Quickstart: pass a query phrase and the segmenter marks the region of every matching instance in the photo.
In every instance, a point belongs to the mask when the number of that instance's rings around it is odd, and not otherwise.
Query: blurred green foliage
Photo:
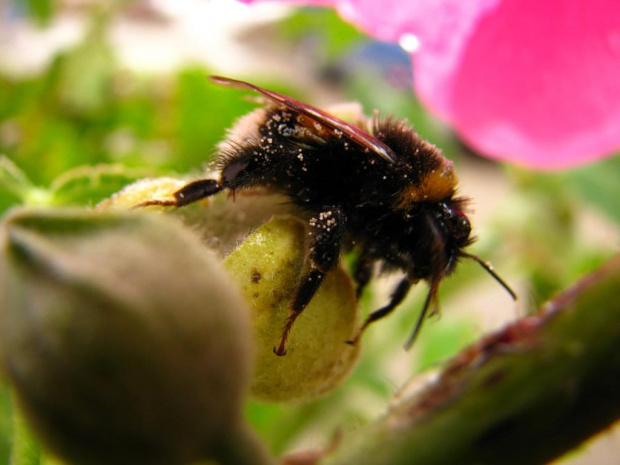
[[[206,78],[212,71],[196,64],[161,75],[141,75],[121,68],[107,37],[110,15],[95,12],[82,42],[55,57],[43,73],[20,77],[0,74],[0,180],[0,214],[16,204],[94,205],[136,179],[170,172],[198,174],[213,155],[215,146],[235,119],[256,107],[239,94],[212,84]],[[519,276],[522,308],[531,309],[608,259],[618,248],[618,244],[589,240],[582,227],[584,211],[597,211],[604,226],[616,230],[620,224],[619,193],[620,159],[616,157],[579,169],[558,173],[534,173],[514,168],[505,168],[505,179],[515,187],[473,250],[481,256],[501,258],[502,267]],[[356,370],[341,388],[324,398],[307,404],[283,407],[250,401],[247,407],[248,418],[275,453],[283,452],[303,437],[314,434],[325,440],[338,428],[354,428],[384,410],[387,400],[399,387],[392,382],[391,360],[401,349],[425,298],[422,284],[402,308],[365,335],[363,356]],[[459,163],[467,163],[467,155],[450,131],[427,114],[410,90],[392,87],[374,67],[364,67],[362,72],[355,70],[345,79],[337,79],[344,98],[361,100],[367,113],[377,107],[384,113],[409,118],[424,137],[430,139]],[[317,77],[368,39],[329,10],[303,9],[282,22],[279,32],[285,44],[315,43],[312,59],[317,59]],[[448,324],[428,323],[413,353],[405,355],[409,373],[436,364],[477,337],[470,322],[458,319]],[[458,308],[455,297],[483,278],[486,286],[496,286],[475,264],[466,263],[442,286],[440,297],[444,307]],[[0,463],[8,463],[11,432],[9,390],[0,384]],[[25,0],[21,3],[39,23],[48,21],[54,13],[54,2],[43,0]],[[380,299],[370,291],[361,299],[365,312],[375,309]],[[286,91],[302,99],[304,94],[292,82]],[[258,82],[280,90],[281,84]]]
[[[34,20],[41,25],[47,24],[53,17],[55,10],[55,2],[52,0],[12,0],[12,3],[18,8],[20,7],[25,9],[26,13]]]
[[[9,457],[11,450],[12,426],[12,411],[8,386],[4,385],[2,380],[0,377],[0,463],[6,464],[9,463]]]
[[[81,166],[98,167],[89,176],[84,169],[82,175],[98,178],[105,171],[111,188],[92,196],[63,196],[63,203],[89,204],[110,195],[119,185],[146,175],[147,171],[153,174],[174,170],[184,173],[190,170],[198,171],[210,159],[214,147],[234,119],[248,111],[252,106],[241,98],[211,84],[207,79],[210,70],[197,66],[184,68],[166,76],[141,76],[119,68],[105,37],[106,19],[97,14],[85,39],[72,49],[58,55],[42,74],[20,78],[0,75],[0,152],[13,162],[11,176],[4,165],[4,179],[11,182],[0,184],[0,190],[27,203],[28,191],[35,187],[46,189],[61,175],[67,183],[67,172]],[[3,198],[0,206],[5,209],[13,200]],[[14,189],[19,176],[24,189]],[[128,171],[119,170],[117,164],[128,167]],[[114,165],[114,168],[101,168],[101,165]]]
[[[620,224],[620,211],[618,199],[618,193],[620,185],[620,156],[615,156],[606,160],[588,165],[576,170],[568,172],[563,176],[564,184],[572,187],[579,196],[586,202],[614,221],[616,224]]]
[[[279,24],[279,38],[289,44],[306,44],[313,49],[313,58],[327,62],[339,59],[353,47],[362,42],[370,40],[354,26],[343,21],[334,10],[325,8],[299,8],[284,21]]]

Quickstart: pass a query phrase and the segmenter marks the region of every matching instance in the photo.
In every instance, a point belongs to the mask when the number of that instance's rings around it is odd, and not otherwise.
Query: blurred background
[[[359,101],[368,115],[375,109],[384,114],[408,119],[422,136],[440,147],[455,163],[463,195],[472,198],[471,220],[479,240],[471,250],[494,264],[495,268],[517,291],[521,299],[516,303],[476,264],[464,263],[441,287],[442,316],[429,321],[412,351],[401,349],[422,305],[427,288],[421,283],[394,315],[370,328],[364,337],[362,358],[349,380],[325,398],[303,404],[282,406],[250,401],[247,406],[247,418],[276,454],[300,448],[323,448],[339,428],[350,430],[380,415],[391,398],[414,373],[431,368],[483,334],[534,309],[551,296],[609,259],[619,249],[620,160],[616,157],[575,170],[550,173],[533,172],[493,162],[474,153],[423,108],[413,95],[410,56],[396,45],[374,41],[341,20],[332,10],[311,8],[295,9],[279,4],[259,4],[251,7],[229,0],[90,1],[86,0],[3,0],[0,7],[0,213],[18,204],[69,205],[95,205],[135,179],[166,174],[199,175],[234,120],[256,107],[239,92],[214,86],[205,77],[213,73],[249,81],[282,92],[319,107],[345,101]],[[611,430],[558,462],[566,464],[615,464],[620,450],[620,433]],[[12,423],[7,386],[0,386],[0,463],[8,463]],[[392,278],[385,277],[361,301],[365,311],[377,308],[387,298]]]

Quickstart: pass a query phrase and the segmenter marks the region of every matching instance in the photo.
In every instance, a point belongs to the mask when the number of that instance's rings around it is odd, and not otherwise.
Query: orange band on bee
[[[401,192],[395,205],[395,208],[406,210],[410,209],[415,203],[422,202],[437,202],[454,195],[458,182],[458,178],[454,171],[453,164],[450,160],[444,159],[439,167],[432,170],[423,176],[418,185],[412,185],[408,186]]]

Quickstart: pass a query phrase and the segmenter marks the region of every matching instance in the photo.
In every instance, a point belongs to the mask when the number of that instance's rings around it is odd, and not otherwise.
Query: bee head
[[[400,226],[394,226],[403,228],[403,234],[400,241],[395,245],[394,256],[402,258],[396,266],[405,270],[412,280],[431,280],[446,276],[452,272],[457,263],[463,249],[473,242],[470,222],[466,215],[461,212],[462,201],[447,199],[442,202],[433,202],[417,206],[417,210],[413,210],[403,215],[404,223]]]
[[[443,215],[443,222],[445,226],[447,236],[454,245],[459,248],[465,247],[473,242],[471,235],[471,224],[467,216],[462,212],[449,206],[445,203],[441,203],[441,208]]]
[[[447,202],[439,202],[434,205],[434,212],[432,220],[433,226],[440,243],[444,245],[446,254],[449,257],[457,255],[461,249],[471,244],[474,240],[471,235],[471,224],[467,216],[455,206]]]

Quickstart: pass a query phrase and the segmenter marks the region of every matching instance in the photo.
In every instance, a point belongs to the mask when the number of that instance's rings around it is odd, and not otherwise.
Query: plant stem
[[[620,257],[616,257],[594,273],[584,278],[545,306],[537,313],[520,320],[470,346],[448,362],[435,382],[417,395],[407,397],[396,403],[384,417],[368,427],[344,437],[339,448],[321,461],[321,465],[472,464],[543,464],[573,448],[620,417]]]

